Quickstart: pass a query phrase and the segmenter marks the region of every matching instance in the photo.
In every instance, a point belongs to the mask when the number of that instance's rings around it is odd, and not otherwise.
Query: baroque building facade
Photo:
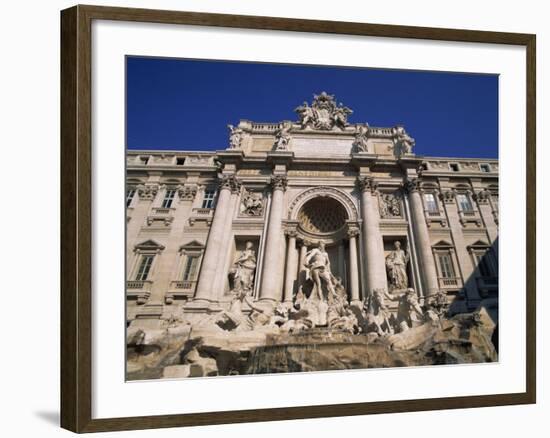
[[[131,326],[155,329],[172,320],[194,322],[230,309],[237,298],[242,304],[243,313],[282,306],[292,307],[296,301],[317,293],[321,302],[342,290],[349,305],[362,309],[369,296],[379,293],[388,297],[388,311],[397,315],[399,303],[390,297],[409,294],[414,306],[443,295],[454,313],[472,311],[484,299],[498,297],[498,160],[416,156],[413,150],[415,143],[403,126],[372,127],[365,123],[349,124],[347,118],[352,111],[324,92],[297,108],[298,120],[263,124],[242,119],[237,126],[229,125],[229,142],[215,152],[127,151],[127,322]]]

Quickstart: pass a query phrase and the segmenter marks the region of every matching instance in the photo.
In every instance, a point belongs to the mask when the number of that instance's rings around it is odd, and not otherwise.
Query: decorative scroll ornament
[[[315,95],[311,107],[305,102],[294,110],[299,115],[302,128],[310,127],[321,130],[331,130],[336,127],[343,129],[348,125],[347,118],[353,111],[347,107],[343,106],[341,103],[337,104],[333,95],[330,95],[323,91],[320,95]]]
[[[140,198],[140,199],[147,200],[152,200],[156,197],[159,188],[158,185],[147,185],[141,184],[137,186],[137,191]]]
[[[393,127],[393,131],[396,143],[397,151],[397,155],[412,154],[412,149],[415,144],[415,139],[409,136],[404,127],[398,126],[394,128]]]
[[[263,216],[264,206],[262,193],[257,193],[245,191],[242,198],[240,211],[243,216],[255,217],[259,217]]]
[[[356,152],[370,152],[368,149],[368,143],[367,145],[369,127],[367,123],[365,126],[361,125],[358,125],[356,132],[354,141],[352,145],[355,149]]]
[[[270,183],[273,190],[281,190],[285,191],[287,187],[288,181],[286,176],[282,175],[275,175],[271,177],[271,181]]]
[[[290,132],[292,126],[291,123],[285,122],[280,130],[277,131],[275,136],[276,138],[274,146],[275,146],[275,150],[282,151],[288,150],[290,139],[291,139]]]
[[[229,149],[240,149],[243,137],[243,130],[230,124],[227,125],[227,126],[230,132],[229,137]]]
[[[193,201],[198,191],[197,186],[193,185],[179,185],[177,191],[178,189],[178,195],[180,200],[191,201]]]
[[[357,183],[361,192],[369,191],[373,194],[375,194],[377,189],[378,184],[376,183],[372,177],[368,176],[364,176],[362,177],[358,177],[357,179]]]

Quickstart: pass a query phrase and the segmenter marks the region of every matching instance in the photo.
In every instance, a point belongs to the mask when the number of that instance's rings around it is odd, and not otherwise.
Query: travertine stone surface
[[[327,92],[320,92],[296,108],[297,119],[265,123],[228,120],[228,136],[217,152],[195,151],[127,151],[127,214],[126,218],[128,379],[179,378],[237,374],[497,361],[498,315],[498,160],[415,156],[416,141],[403,126],[373,127]]]

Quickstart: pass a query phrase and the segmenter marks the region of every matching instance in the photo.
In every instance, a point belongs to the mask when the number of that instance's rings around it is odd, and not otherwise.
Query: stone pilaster
[[[419,182],[417,178],[409,179],[405,182],[404,187],[408,194],[411,209],[412,219],[412,223],[420,265],[421,275],[424,287],[424,291],[425,295],[431,295],[437,292],[439,288],[438,285],[437,273],[425,216],[423,204],[419,189]]]
[[[220,248],[224,247],[228,238],[225,234],[226,226],[226,222],[231,220],[230,204],[232,188],[235,184],[235,177],[232,175],[224,175],[221,180],[216,207],[206,246],[205,252],[201,266],[199,279],[195,296],[195,300],[215,301],[219,295],[218,291],[214,290],[217,266],[219,262]]]
[[[493,200],[491,198],[491,192],[487,189],[482,189],[473,195],[474,200],[477,202],[479,211],[486,228],[491,244],[492,244],[498,239],[498,210],[494,208]]]
[[[287,303],[291,303],[293,298],[294,284],[297,276],[298,260],[297,261],[298,255],[296,247],[296,238],[297,234],[295,230],[288,230],[286,233],[288,237],[286,262],[285,283],[283,302]]]
[[[359,271],[357,253],[357,236],[359,235],[359,231],[356,229],[351,229],[348,231],[349,245],[349,270],[350,274],[349,281],[350,297],[350,301],[352,305],[360,305],[361,301],[359,293]]]
[[[366,294],[370,294],[373,289],[379,288],[386,289],[387,285],[383,243],[379,227],[379,214],[377,206],[376,184],[370,176],[360,176],[358,179],[358,184],[361,191],[361,214],[363,222],[362,230],[362,234],[364,253],[363,261],[365,274],[366,276],[364,289]]]
[[[280,287],[283,274],[284,264],[284,256],[281,252],[282,226],[282,221],[284,205],[284,193],[286,189],[287,181],[286,176],[278,175],[274,175],[271,180],[272,194],[265,247],[260,294],[260,300],[267,300],[275,302],[281,300],[281,292]]]
[[[151,208],[151,205],[157,194],[159,189],[158,184],[141,184],[136,187],[136,192],[134,196],[133,205],[129,221],[127,225],[127,263],[130,267],[133,256],[133,249],[136,244],[140,243],[137,239],[141,229],[145,225],[145,220]]]

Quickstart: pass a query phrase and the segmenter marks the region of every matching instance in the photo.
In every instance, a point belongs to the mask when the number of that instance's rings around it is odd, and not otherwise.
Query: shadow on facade
[[[462,295],[463,300],[457,300],[452,303],[449,309],[450,315],[464,312],[462,303],[466,302],[466,305],[469,310],[474,310],[479,307],[483,307],[495,325],[495,328],[491,339],[498,354],[499,302],[499,265],[498,260],[499,248],[498,250],[499,238],[497,237],[491,246],[481,249],[474,246],[470,248],[470,254],[474,263],[474,272],[464,281],[464,285],[459,294]]]

